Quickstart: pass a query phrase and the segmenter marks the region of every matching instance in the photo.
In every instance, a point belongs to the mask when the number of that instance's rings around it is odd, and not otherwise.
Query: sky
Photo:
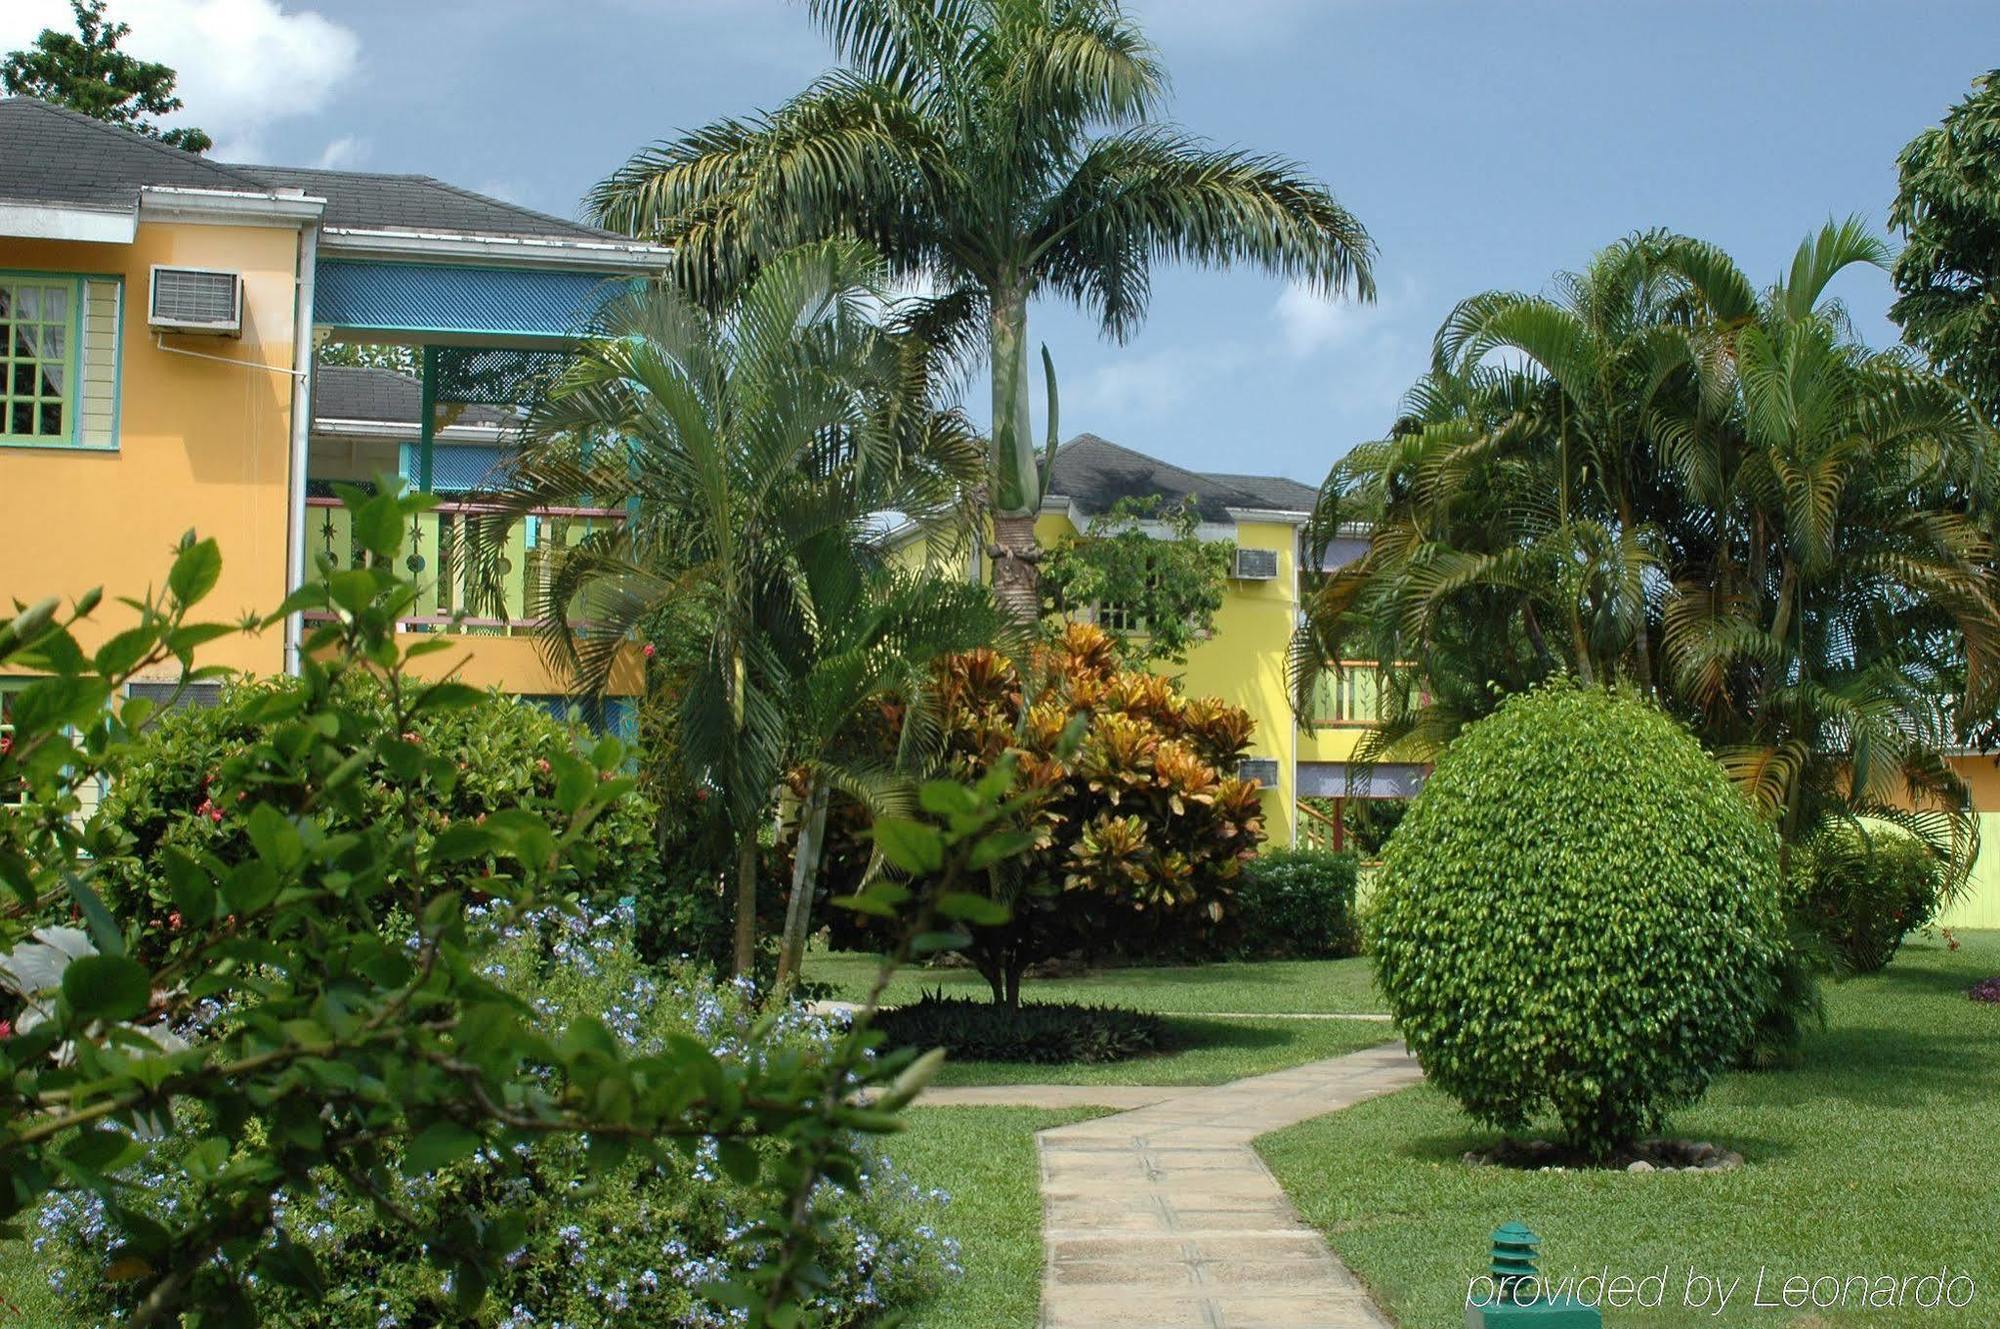
[[[1328,301],[1257,272],[1156,267],[1149,318],[1125,344],[1107,344],[1087,318],[1057,302],[1037,302],[1030,325],[1058,365],[1063,435],[1086,430],[1193,469],[1281,474],[1315,484],[1349,446],[1384,434],[1449,308],[1483,289],[1536,290],[1604,245],[1641,228],[1667,227],[1720,244],[1760,283],[1777,277],[1802,237],[1836,215],[1885,224],[1898,150],[2000,62],[2000,3],[1975,0],[1127,0],[1173,74],[1172,120],[1215,141],[1295,157],[1364,222],[1378,245],[1376,302]],[[785,0],[111,0],[110,14],[133,25],[126,49],[178,68],[186,114],[216,138],[216,159],[426,173],[563,217],[578,217],[583,193],[637,147],[721,117],[777,105],[831,62],[800,6]],[[1836,288],[1871,344],[1893,342],[1886,275],[1849,273]],[[67,17],[65,0],[0,0],[0,51]],[[974,386],[967,407],[984,420],[985,386]]]

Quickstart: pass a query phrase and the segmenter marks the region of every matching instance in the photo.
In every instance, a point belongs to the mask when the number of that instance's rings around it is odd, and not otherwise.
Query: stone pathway
[[[1040,1329],[1388,1329],[1390,1323],[1315,1231],[1306,1226],[1250,1144],[1258,1136],[1419,1082],[1421,1072],[1399,1043],[1206,1089],[1062,1086],[1096,1095],[1072,1101],[1093,1104],[1114,1090],[1165,1095],[1143,1107],[1039,1133],[1046,1252]],[[1023,1096],[1049,1086],[996,1087],[993,1101],[1046,1103]],[[923,1098],[934,1105],[957,1091],[939,1090]]]

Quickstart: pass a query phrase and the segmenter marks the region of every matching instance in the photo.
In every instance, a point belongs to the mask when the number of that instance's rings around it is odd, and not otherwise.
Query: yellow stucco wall
[[[130,245],[0,239],[0,268],[123,277],[118,446],[108,451],[0,445],[0,488],[6,520],[0,522],[0,603],[104,587],[108,599],[82,635],[87,646],[130,624],[130,614],[109,597],[140,594],[163,581],[177,537],[190,528],[219,541],[224,557],[223,575],[201,613],[221,620],[273,608],[284,598],[286,503],[292,380],[288,374],[190,359],[158,349],[145,319],[150,266],[157,264],[232,269],[244,274],[242,339],[177,337],[168,344],[288,370],[292,367],[298,234],[293,228],[147,223]],[[224,638],[203,651],[202,662],[268,673],[282,668],[282,633]]]
[[[1973,807],[1979,812],[1980,849],[1967,889],[1956,904],[1939,917],[1939,925],[1960,928],[2000,928],[2000,768],[1991,757],[1955,757],[1952,764],[1971,789]]]

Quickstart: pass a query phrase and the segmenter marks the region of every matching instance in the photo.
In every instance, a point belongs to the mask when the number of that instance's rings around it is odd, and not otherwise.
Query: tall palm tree
[[[850,590],[829,605],[819,598],[881,560],[875,533],[882,512],[896,511],[938,540],[952,539],[983,484],[983,444],[956,410],[937,406],[938,361],[928,348],[879,326],[889,282],[887,267],[862,241],[826,241],[771,258],[736,299],[715,313],[668,284],[616,301],[526,425],[524,446],[503,488],[503,523],[539,506],[624,506],[627,520],[574,542],[549,568],[541,590],[546,650],[586,688],[601,687],[631,634],[674,600],[700,603],[707,638],[680,700],[679,753],[697,779],[717,791],[736,854],[735,964],[746,972],[753,957],[758,839],[785,773],[800,756],[793,729],[799,688],[831,623],[855,610]]]
[[[1373,751],[1421,756],[1504,695],[1554,671],[1641,688],[1686,720],[1798,843],[1832,819],[1869,815],[1905,823],[1962,873],[1971,856],[1971,827],[1943,752],[1962,719],[1991,706],[2000,654],[2000,584],[1992,570],[1997,443],[1957,392],[1898,353],[1873,353],[1856,343],[1826,287],[1842,270],[1885,262],[1884,246],[1854,222],[1832,224],[1802,244],[1786,277],[1762,294],[1719,249],[1683,237],[1651,233],[1613,247],[1546,297],[1493,292],[1460,304],[1440,331],[1434,365],[1391,439],[1358,448],[1331,473],[1315,523],[1323,540],[1341,523],[1367,523],[1370,543],[1362,559],[1318,579],[1293,659],[1302,695],[1325,660],[1371,654],[1391,664],[1390,720]]]
[[[806,0],[807,9],[847,63],[772,112],[718,121],[679,140],[643,149],[594,191],[591,204],[599,224],[673,245],[682,280],[711,296],[735,289],[775,251],[832,234],[856,234],[878,245],[902,280],[929,288],[914,321],[931,343],[988,358],[992,385],[992,499],[996,588],[1025,614],[1036,604],[1032,526],[1046,478],[1029,430],[1029,301],[1051,293],[1087,309],[1114,340],[1130,336],[1145,312],[1155,258],[1219,266],[1245,262],[1329,292],[1372,298],[1372,243],[1362,225],[1296,163],[1280,157],[1215,147],[1155,118],[1165,101],[1166,77],[1157,54],[1116,0]],[[1052,394],[1048,445],[1056,441]]]

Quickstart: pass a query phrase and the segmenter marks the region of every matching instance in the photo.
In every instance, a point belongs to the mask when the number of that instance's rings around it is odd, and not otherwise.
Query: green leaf
[[[460,821],[454,823],[436,837],[431,846],[430,857],[433,862],[452,862],[483,857],[495,851],[499,838],[484,826],[468,821]]]
[[[717,1142],[718,1160],[725,1174],[740,1185],[749,1186],[756,1182],[760,1169],[760,1159],[756,1149],[742,1139],[724,1138]]]
[[[108,676],[122,676],[147,655],[158,638],[155,628],[141,625],[118,633],[100,647],[93,657],[93,664],[98,673]]]
[[[151,998],[150,975],[145,967],[127,957],[107,955],[92,955],[76,958],[63,971],[62,990],[72,1009],[85,1018],[115,1022],[133,1019],[148,1010]]]
[[[1011,912],[1005,904],[981,895],[965,892],[943,892],[937,900],[937,909],[943,915],[978,926],[996,926],[1006,923],[1011,916]]]
[[[471,1154],[481,1146],[483,1137],[457,1122],[447,1120],[435,1122],[427,1127],[410,1141],[403,1158],[402,1169],[406,1175],[413,1176],[437,1170]]]
[[[353,536],[370,553],[383,558],[392,557],[400,548],[403,536],[402,513],[395,497],[385,493],[373,497],[355,513],[352,526]]]
[[[205,597],[217,584],[222,566],[222,557],[217,542],[210,538],[191,543],[178,554],[168,576],[168,588],[183,606],[195,604]]]
[[[974,846],[968,858],[968,865],[975,870],[981,870],[1025,853],[1032,847],[1034,838],[1031,833],[1016,829],[1002,829],[991,832],[980,839]]]
[[[942,836],[936,828],[908,818],[884,817],[876,819],[871,835],[886,860],[899,869],[912,875],[923,875],[936,872],[942,867],[944,854]]]

